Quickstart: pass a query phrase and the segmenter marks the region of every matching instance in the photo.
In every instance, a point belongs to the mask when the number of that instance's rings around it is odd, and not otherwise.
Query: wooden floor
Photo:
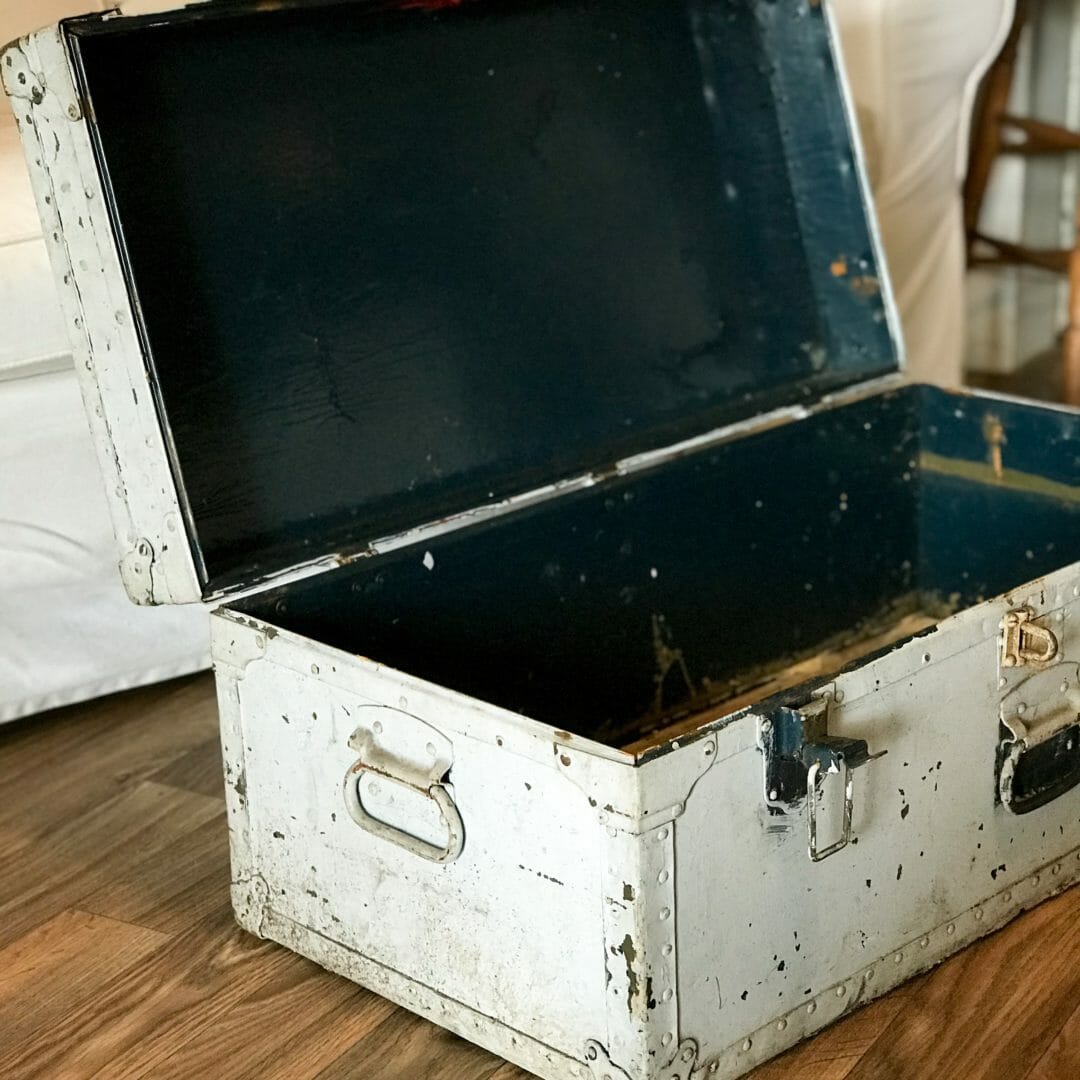
[[[212,678],[201,676],[72,708],[0,730],[0,1076],[3,1080],[143,1077],[274,1080],[524,1080],[525,1074],[279,947],[248,936],[233,925],[228,904],[228,863]],[[871,1005],[756,1073],[753,1080],[909,1080],[920,1079],[1069,1080],[1080,1076],[1080,892],[1079,887],[1043,905],[924,977]]]

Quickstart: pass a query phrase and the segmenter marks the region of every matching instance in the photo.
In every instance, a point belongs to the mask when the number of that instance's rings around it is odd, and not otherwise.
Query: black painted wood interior
[[[975,484],[962,468],[951,473],[925,467],[921,481],[920,526],[920,579],[923,588],[954,604],[969,606],[1026,583],[1080,559],[1080,419],[1074,410],[1035,407],[1014,401],[946,393],[924,388],[922,450],[955,465],[994,466],[993,447],[998,445],[1001,477]]]
[[[268,592],[236,606],[262,620],[582,735],[619,741],[670,714],[723,697],[749,673],[814,652],[823,642],[857,630],[896,603],[921,593],[928,605],[961,609],[1080,558],[1080,417],[1075,413],[910,387],[725,444],[513,516]],[[985,436],[988,418],[1003,426],[1007,475],[995,482]],[[942,474],[940,460],[961,464],[960,475]],[[965,463],[979,466],[979,476],[963,476]]]
[[[359,550],[370,540],[799,399],[894,368],[849,136],[820,9],[794,0],[476,0],[470,3],[206,4],[170,16],[72,21],[68,29],[129,273],[160,412],[207,592],[261,577],[322,554]],[[738,499],[739,482],[716,472],[710,482]]]

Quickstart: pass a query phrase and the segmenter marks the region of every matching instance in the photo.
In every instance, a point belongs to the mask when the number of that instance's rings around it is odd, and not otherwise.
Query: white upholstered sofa
[[[99,470],[89,435],[15,126],[7,102],[0,97],[0,723],[92,697],[192,672],[209,665],[207,612],[199,608],[137,608],[122,590]],[[35,1],[0,5],[0,40],[6,41],[42,23],[95,5],[89,0],[78,4]]]

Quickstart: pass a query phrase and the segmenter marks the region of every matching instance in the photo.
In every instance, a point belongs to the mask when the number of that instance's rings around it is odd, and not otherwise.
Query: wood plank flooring
[[[274,945],[256,940],[234,926],[228,906],[228,863],[212,678],[201,676],[56,712],[0,730],[0,1079],[9,1080],[224,1078],[236,1080],[526,1080],[525,1073]],[[933,971],[869,1006],[752,1074],[752,1080],[1061,1080],[1080,1078],[1080,892],[1078,887],[1041,906]]]

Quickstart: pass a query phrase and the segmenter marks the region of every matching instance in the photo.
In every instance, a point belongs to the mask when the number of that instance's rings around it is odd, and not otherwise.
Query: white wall
[[[68,345],[18,135],[9,101],[0,100],[0,378],[67,365]],[[0,0],[0,44],[61,18],[105,7],[105,0]]]

